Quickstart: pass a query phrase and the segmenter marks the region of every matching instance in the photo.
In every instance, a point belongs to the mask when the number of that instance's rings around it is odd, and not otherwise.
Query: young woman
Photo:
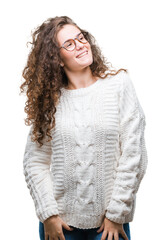
[[[135,208],[136,194],[147,167],[147,155],[144,136],[145,124],[145,116],[136,94],[135,89],[126,69],[114,70],[108,64],[94,38],[91,34],[78,26],[73,20],[66,16],[47,19],[42,25],[37,27],[33,34],[32,48],[26,65],[23,71],[23,77],[25,81],[20,87],[22,92],[26,92],[28,98],[26,102],[25,111],[28,116],[25,122],[31,126],[27,139],[23,162],[25,179],[31,195],[34,201],[36,213],[39,220],[39,232],[41,240],[70,240],[81,239],[106,240],[131,239],[129,223],[133,220]]]

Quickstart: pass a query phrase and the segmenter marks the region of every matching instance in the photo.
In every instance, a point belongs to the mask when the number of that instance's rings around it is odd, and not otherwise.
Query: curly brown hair
[[[68,86],[68,80],[64,70],[60,65],[61,60],[60,55],[59,48],[56,37],[59,30],[63,28],[64,25],[69,24],[76,26],[81,32],[87,33],[87,40],[91,47],[93,57],[93,61],[90,67],[92,75],[103,79],[110,75],[116,75],[122,70],[127,71],[127,69],[121,69],[117,70],[113,69],[112,64],[108,62],[102,53],[92,34],[82,29],[70,18],[66,16],[57,16],[53,18],[49,18],[36,28],[32,34],[32,42],[27,42],[32,44],[31,50],[28,57],[26,65],[23,70],[22,77],[26,80],[21,84],[20,89],[21,93],[26,92],[27,98],[28,98],[25,104],[24,110],[27,114],[27,118],[25,119],[25,124],[29,126],[33,124],[32,137],[32,141],[37,141],[42,147],[44,137],[48,135],[49,141],[52,139],[51,130],[55,125],[55,118],[56,106],[61,95],[61,91],[60,88]]]

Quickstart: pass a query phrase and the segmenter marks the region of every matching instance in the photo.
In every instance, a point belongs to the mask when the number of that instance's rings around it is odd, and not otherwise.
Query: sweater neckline
[[[76,89],[69,89],[61,88],[62,94],[65,96],[81,96],[85,95],[98,87],[99,84],[102,79],[100,78],[98,78],[95,82],[90,85],[89,86]]]

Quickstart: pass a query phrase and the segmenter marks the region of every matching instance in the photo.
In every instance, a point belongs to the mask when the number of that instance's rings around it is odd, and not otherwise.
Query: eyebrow
[[[68,39],[67,40],[63,42],[63,44],[68,41],[70,40],[70,38]],[[80,32],[74,37],[76,37],[82,32]],[[71,39],[72,39],[72,38],[71,37]]]

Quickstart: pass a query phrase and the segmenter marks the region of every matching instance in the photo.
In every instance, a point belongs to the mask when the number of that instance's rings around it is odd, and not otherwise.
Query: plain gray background
[[[1,119],[0,130],[1,161],[0,182],[0,198],[1,202],[0,206],[1,238],[22,240],[39,239],[38,232],[38,220],[35,213],[34,204],[26,185],[23,174],[22,162],[26,140],[29,129],[24,123],[26,116],[24,112],[25,96],[19,96],[19,87],[22,81],[21,73],[26,63],[29,50],[26,46],[26,42],[31,40],[31,31],[38,25],[50,17],[66,15],[70,17],[81,27],[91,32],[95,37],[104,54],[116,69],[121,68],[127,68],[136,90],[140,102],[146,116],[146,129],[145,134],[148,157],[148,168],[137,195],[137,204],[133,222],[130,223],[132,240],[165,239],[167,227],[168,202],[167,187],[168,178],[167,169],[168,156],[167,151],[168,118],[167,114],[168,92],[167,84],[168,80],[168,42],[167,27],[168,17],[167,13],[168,8],[166,2],[162,0],[158,1],[144,0],[139,1],[133,0],[129,0],[125,1],[117,0],[92,1],[88,0],[82,1],[77,0],[65,1],[34,1],[17,0],[1,3],[0,9],[0,27],[1,31],[0,44],[1,81],[0,96]]]

